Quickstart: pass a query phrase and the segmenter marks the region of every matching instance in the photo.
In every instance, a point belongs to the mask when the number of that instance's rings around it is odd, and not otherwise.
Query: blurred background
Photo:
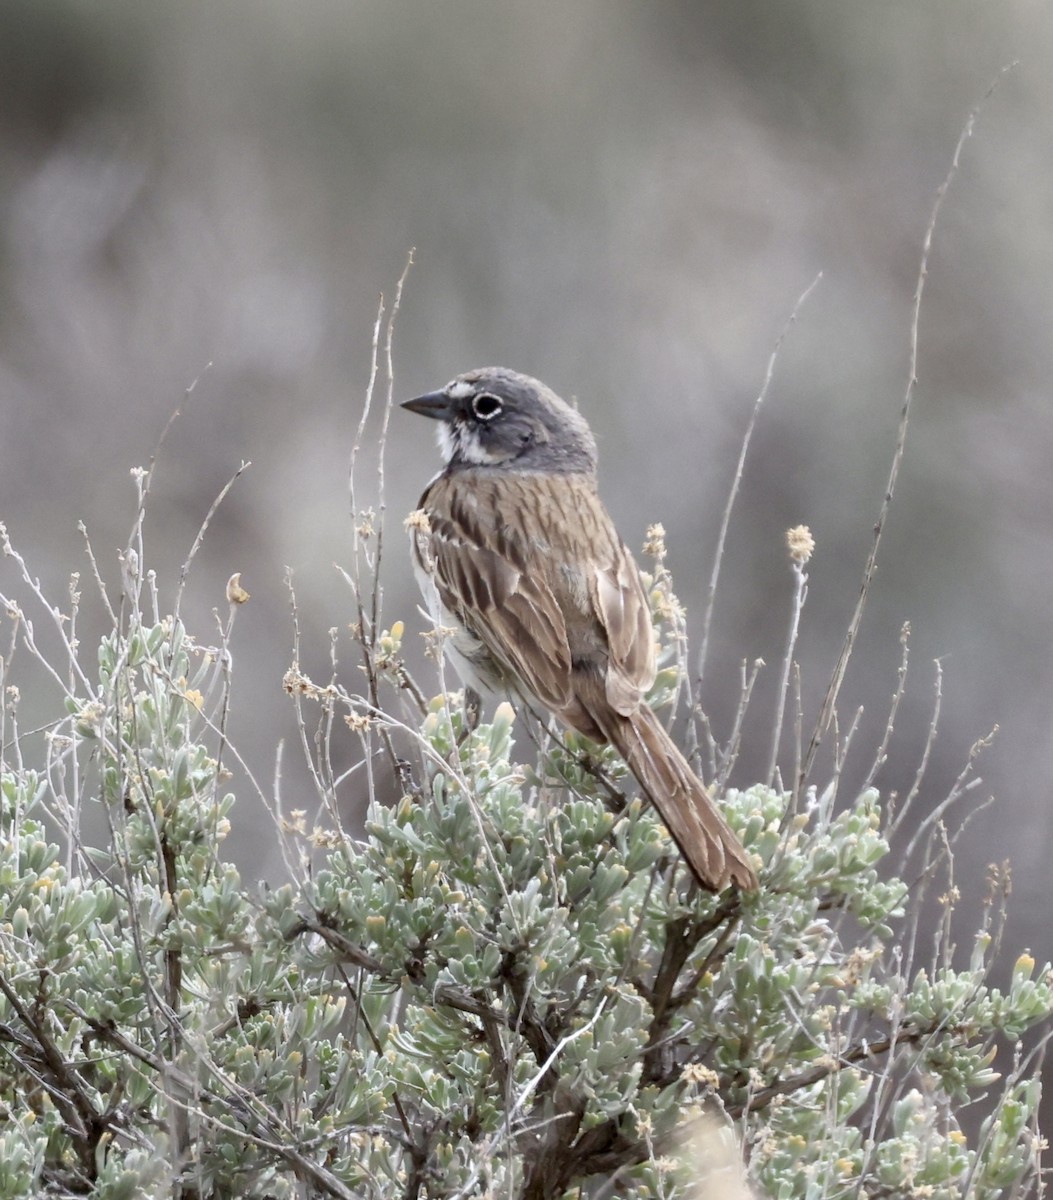
[[[1049,463],[1053,452],[1053,11],[1037,0],[703,2],[411,0],[6,0],[0,8],[0,518],[55,603],[87,560],[76,522],[85,521],[111,591],[136,504],[129,468],[146,464],[174,407],[182,410],[162,450],[147,519],[148,557],[168,598],[209,504],[244,459],[253,463],[218,511],[191,574],[183,615],[209,641],[233,571],[253,595],[236,623],[232,738],[265,784],[283,737],[285,806],[312,807],[282,676],[293,656],[285,565],[295,571],[306,672],[328,679],[328,629],[339,627],[342,675],[356,687],[349,592],[332,564],[351,562],[347,465],[369,371],[374,314],[416,246],[395,338],[395,397],[407,399],[475,366],[499,363],[534,374],[580,404],[600,439],[602,488],[626,541],[638,548],[651,521],[666,525],[673,574],[697,636],[720,519],[744,431],[774,344],[801,293],[824,272],[781,351],[731,524],[702,699],[720,738],[731,728],[742,660],[766,659],[734,782],[748,785],[763,771],[792,589],[783,531],[805,522],[818,540],[799,645],[807,729],[811,726],[855,601],[892,454],[908,368],[912,298],[930,209],[968,115],[1009,61],[1020,59],[984,106],[937,226],[920,328],[919,385],[903,470],[856,656],[842,694],[842,724],[863,705],[856,754],[865,772],[896,684],[902,623],[913,624],[910,688],[881,787],[910,788],[934,705],[934,659],[944,670],[941,725],[918,808],[941,801],[979,738],[1000,725],[972,800],[996,797],[958,844],[958,885],[975,913],[988,861],[1013,859],[1012,946],[1053,954],[1050,914],[1053,529]],[[402,617],[415,662],[422,624],[400,523],[439,464],[430,427],[395,411],[388,456],[385,624]],[[273,829],[241,786],[230,851],[250,878],[280,875]],[[55,699],[23,677],[22,726],[54,714]],[[30,604],[11,561],[0,561],[0,591]],[[84,644],[103,624],[85,583]],[[361,456],[369,469],[374,421]]]

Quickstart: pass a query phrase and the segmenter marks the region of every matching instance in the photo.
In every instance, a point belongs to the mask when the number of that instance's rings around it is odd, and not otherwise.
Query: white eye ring
[[[493,394],[484,392],[477,395],[473,398],[472,405],[473,414],[480,421],[487,422],[498,416],[502,411],[503,406],[501,400]]]

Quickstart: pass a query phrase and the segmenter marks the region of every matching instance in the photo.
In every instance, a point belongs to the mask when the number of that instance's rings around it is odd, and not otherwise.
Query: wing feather
[[[507,529],[488,528],[479,514],[480,505],[470,512],[451,504],[448,509],[453,515],[446,520],[431,514],[430,554],[434,562],[435,580],[442,602],[480,640],[509,677],[516,680],[547,707],[558,713],[570,703],[572,662],[564,615],[541,570],[529,570],[528,548],[517,542]]]
[[[617,539],[612,560],[597,567],[591,591],[596,614],[606,633],[609,651],[606,691],[608,701],[616,711],[628,716],[637,709],[654,680],[656,669],[654,639],[648,602],[637,567],[624,543]]]
[[[609,704],[625,716],[637,710],[655,675],[654,637],[647,598],[634,560],[617,533],[589,478],[562,477],[559,491],[548,495],[531,480],[474,471],[470,488],[462,476],[442,476],[434,482],[420,504],[429,514],[431,528],[427,552],[434,564],[434,576],[443,604],[482,642],[503,671],[548,708],[567,717],[578,696],[574,673],[605,666],[603,684]]]

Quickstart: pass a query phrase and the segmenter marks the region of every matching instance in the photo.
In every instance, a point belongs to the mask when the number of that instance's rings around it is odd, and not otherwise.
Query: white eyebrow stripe
[[[464,400],[471,396],[475,390],[473,385],[463,380],[455,380],[449,384],[445,390],[450,399],[458,401]]]

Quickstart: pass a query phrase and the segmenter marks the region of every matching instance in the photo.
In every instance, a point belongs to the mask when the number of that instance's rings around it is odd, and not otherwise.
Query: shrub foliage
[[[5,549],[61,638],[61,666],[49,670],[58,710],[43,739],[22,734],[14,674],[5,676],[0,843],[0,1196],[443,1198],[689,1197],[698,1196],[986,1198],[1039,1195],[1036,1058],[1021,1039],[1051,1013],[1051,973],[1021,954],[1002,988],[990,981],[1005,876],[992,872],[982,924],[960,962],[949,937],[955,890],[948,882],[933,952],[923,963],[917,921],[920,887],[892,869],[881,797],[871,788],[843,803],[835,786],[727,790],[724,810],[761,867],[762,887],[752,895],[700,893],[616,757],[578,739],[517,725],[507,703],[476,725],[456,693],[425,700],[402,664],[402,625],[380,630],[362,607],[357,629],[368,680],[362,694],[312,682],[293,664],[284,683],[298,707],[317,795],[288,811],[247,781],[236,803],[224,722],[232,675],[228,623],[215,646],[191,636],[178,616],[163,616],[132,555],[125,558],[125,597],[91,669],[76,647],[76,595],[67,613],[46,602],[8,542]],[[266,808],[285,857],[287,881],[273,890],[243,881],[222,853],[231,822],[254,822]],[[665,660],[653,700],[669,706],[683,683],[679,612],[660,562],[652,586]],[[3,596],[10,647],[44,661],[31,616]],[[361,763],[345,778],[334,777],[327,748],[336,737],[362,740]],[[350,788],[369,789],[365,830],[346,828],[341,803]],[[923,877],[947,876],[947,843],[934,819]],[[376,795],[394,781],[398,799],[385,806]]]

